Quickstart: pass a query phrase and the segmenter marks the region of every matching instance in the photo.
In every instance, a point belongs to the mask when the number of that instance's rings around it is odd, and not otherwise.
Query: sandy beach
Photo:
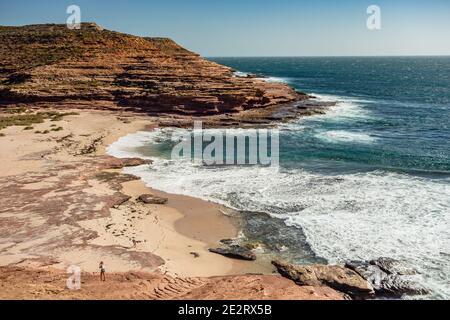
[[[56,242],[47,256],[44,251],[36,257],[33,250],[34,244],[25,239],[25,243],[3,245],[0,257],[0,265],[5,265],[29,258],[50,258],[58,262],[54,265],[64,270],[71,265],[77,265],[87,272],[97,272],[99,262],[103,260],[110,272],[121,272],[137,269],[148,271],[158,271],[175,276],[187,276],[202,277],[235,274],[250,272],[262,271],[271,272],[249,262],[235,261],[207,251],[209,247],[217,246],[221,239],[237,237],[238,231],[238,221],[221,213],[220,206],[197,199],[183,196],[167,194],[148,188],[139,180],[121,182],[121,192],[132,200],[122,205],[109,208],[111,214],[97,218],[94,213],[91,219],[79,219],[76,229],[80,228],[88,232],[95,232],[96,236],[86,241],[83,246],[68,250],[60,251]],[[5,180],[38,172],[52,172],[61,163],[71,163],[85,160],[87,164],[94,157],[100,158],[105,156],[105,151],[109,144],[124,135],[137,131],[151,128],[154,122],[153,118],[142,116],[118,117],[108,112],[78,111],[79,115],[70,116],[64,119],[60,125],[65,129],[44,137],[19,127],[11,127],[4,130],[5,136],[1,138],[1,159],[4,164],[0,170],[0,177]],[[126,259],[104,253],[102,248],[118,247],[136,253],[148,253],[160,257],[165,261],[162,266],[155,267],[151,265],[142,266],[138,259]],[[55,184],[54,178],[26,184],[24,189],[47,188],[44,198],[52,196],[52,201],[59,200],[58,194],[62,194]],[[83,190],[93,196],[114,195],[117,191],[104,183],[92,179],[88,180],[89,188]],[[133,201],[141,195],[150,193],[170,199],[166,205],[146,205]],[[77,155],[76,146],[82,148],[101,136],[95,152],[89,155]],[[38,223],[39,216],[30,212],[23,218],[32,223]],[[74,141],[67,147],[58,141],[68,136]],[[35,130],[44,130],[50,128],[50,121],[36,126]],[[53,234],[44,234],[38,241],[50,241]],[[107,169],[102,172],[120,174],[121,169]],[[4,219],[12,213],[3,209],[1,215]],[[58,176],[64,176],[64,170],[58,169]],[[61,224],[57,229],[65,229],[70,227]],[[74,207],[78,204],[72,203],[66,205]],[[65,212],[64,202],[60,210]],[[100,202],[96,207],[102,209]],[[67,243],[63,238],[60,243]]]

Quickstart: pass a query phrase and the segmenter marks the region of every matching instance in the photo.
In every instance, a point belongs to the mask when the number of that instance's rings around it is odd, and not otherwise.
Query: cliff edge
[[[121,109],[144,112],[148,114],[172,114],[199,116],[238,113],[242,111],[267,108],[273,106],[306,99],[305,95],[298,93],[287,85],[276,83],[270,83],[254,78],[240,78],[235,76],[232,69],[207,60],[183,48],[170,39],[141,37],[106,30],[92,23],[83,23],[80,30],[70,30],[64,25],[47,24],[18,27],[0,26],[0,105],[23,104],[45,107],[51,103],[51,107],[72,107],[94,109]]]

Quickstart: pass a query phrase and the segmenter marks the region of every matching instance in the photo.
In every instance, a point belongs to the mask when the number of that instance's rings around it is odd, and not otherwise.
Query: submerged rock
[[[306,286],[326,286],[347,294],[353,297],[365,297],[373,294],[373,289],[369,282],[354,271],[344,267],[335,265],[311,265],[303,266],[295,265],[282,261],[271,261],[280,274],[287,278],[291,279],[299,285]]]
[[[138,197],[138,201],[139,201],[145,204],[155,204],[162,205],[167,203],[169,199],[160,197],[150,194],[145,194]]]
[[[424,295],[429,293],[429,290],[423,287],[412,279],[411,276],[418,274],[417,271],[400,261],[389,258],[379,258],[379,259],[368,261],[351,261],[346,263],[346,267],[353,270],[369,282],[370,282],[374,289],[377,296],[384,297],[400,297],[404,295]]]
[[[256,260],[256,255],[252,251],[237,245],[233,245],[226,248],[210,248],[209,250],[210,252],[218,254],[231,258],[243,260],[252,261]]]

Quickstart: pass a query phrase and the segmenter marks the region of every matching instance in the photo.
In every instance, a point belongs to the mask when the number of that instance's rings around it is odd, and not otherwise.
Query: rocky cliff
[[[49,105],[53,107],[63,107],[121,109],[145,112],[151,114],[213,115],[222,114],[233,114],[247,110],[262,109],[295,101],[304,100],[306,96],[298,93],[286,85],[266,82],[259,79],[235,77],[232,69],[209,61],[181,47],[170,39],[162,38],[144,38],[106,30],[92,23],[83,23],[80,30],[70,30],[64,25],[32,25],[20,27],[0,27],[0,105],[25,103],[41,107]]]

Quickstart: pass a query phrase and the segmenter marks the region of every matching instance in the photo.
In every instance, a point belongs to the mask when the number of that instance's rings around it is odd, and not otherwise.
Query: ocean
[[[298,90],[314,96],[317,101],[338,101],[327,114],[302,118],[287,124],[280,124],[280,168],[253,166],[204,166],[184,160],[170,160],[170,152],[176,141],[173,135],[177,129],[152,132],[141,132],[124,137],[110,147],[109,154],[121,157],[139,156],[153,159],[156,163],[151,167],[126,168],[127,173],[136,174],[153,187],[167,192],[190,195],[217,202],[241,213],[246,223],[243,233],[249,239],[265,243],[270,250],[296,263],[341,263],[348,260],[366,260],[381,257],[390,257],[405,261],[421,273],[420,283],[433,291],[431,298],[450,299],[450,57],[335,57],[293,58],[209,58],[214,61],[231,67],[243,74],[250,73],[267,77],[267,81],[285,82]]]

